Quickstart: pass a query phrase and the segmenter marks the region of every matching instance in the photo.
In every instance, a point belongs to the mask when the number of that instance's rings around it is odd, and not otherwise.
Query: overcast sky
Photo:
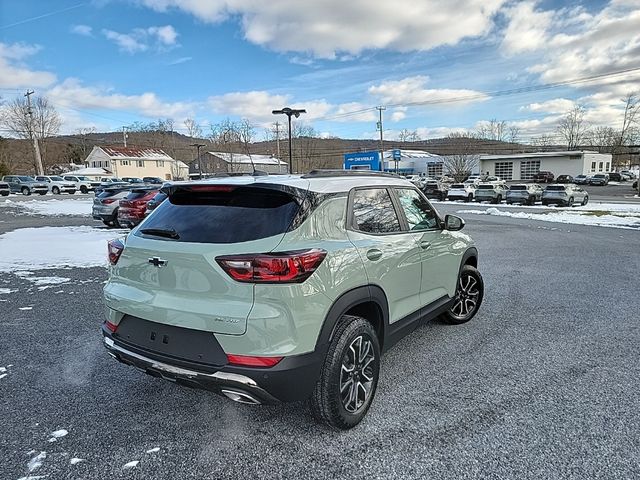
[[[0,2],[0,96],[7,101],[28,88],[47,96],[63,115],[65,132],[92,125],[101,131],[118,129],[132,122],[171,117],[184,133],[183,119],[193,116],[207,132],[207,125],[225,118],[248,118],[262,129],[276,120],[270,110],[286,106],[306,108],[304,119],[320,133],[347,138],[376,138],[377,105],[384,105],[385,137],[392,138],[402,129],[416,130],[424,138],[441,136],[453,130],[472,129],[492,117],[519,125],[524,137],[554,132],[555,122],[577,102],[585,105],[590,123],[618,126],[622,96],[635,89],[640,91],[640,70],[614,75],[609,73],[640,69],[640,1],[582,2],[467,0],[136,0],[54,1],[24,0]],[[595,80],[547,88],[543,86],[597,76]]]

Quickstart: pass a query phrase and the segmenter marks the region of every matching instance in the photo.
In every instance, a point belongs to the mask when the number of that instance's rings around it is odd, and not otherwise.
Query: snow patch
[[[32,306],[29,306],[25,307],[19,307],[19,310],[23,311],[27,311],[32,310],[33,307]]]
[[[126,469],[128,469],[133,468],[137,466],[139,462],[139,460],[135,460],[127,463],[121,468]]]
[[[75,457],[70,459],[70,464],[72,465],[76,465],[76,464],[87,460],[84,459]]]
[[[160,451],[160,447],[155,447],[146,451],[147,454],[155,453],[159,451]]]
[[[640,229],[640,215],[633,212],[621,212],[617,215],[591,209],[578,210],[578,209],[544,213],[514,212],[503,211],[494,207],[483,210],[460,210],[456,212],[459,214],[467,214],[488,215],[551,222],[559,223],[618,228],[633,229]]]
[[[46,459],[47,455],[46,451],[41,451],[41,452],[30,460],[27,466],[29,473],[30,473],[34,471],[40,467],[45,459]]]
[[[55,431],[51,433],[51,438],[47,441],[52,442],[56,442],[58,438],[62,438],[68,434],[68,431],[65,429],[61,429]]]
[[[0,374],[0,379],[1,379],[7,376],[9,374],[5,373],[2,373],[4,374]]]
[[[85,226],[77,227],[44,227],[19,229],[0,235],[0,250],[3,254],[0,260],[0,272],[12,272],[24,278],[32,274],[28,270],[73,267],[83,268],[88,267],[105,266],[107,262],[107,251],[106,242],[125,233],[125,230],[106,230]]]
[[[13,202],[7,199],[1,206],[13,207],[19,209],[21,213],[29,215],[56,216],[90,216],[93,203],[93,198],[84,198],[82,199],[70,199],[58,200],[54,199],[44,200],[35,200],[19,202]]]
[[[6,288],[0,288],[0,294],[9,294],[17,291],[18,290],[13,290]]]

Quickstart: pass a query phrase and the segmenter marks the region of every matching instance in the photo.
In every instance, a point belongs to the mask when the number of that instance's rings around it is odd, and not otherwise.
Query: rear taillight
[[[281,361],[283,357],[282,356],[272,357],[268,357],[250,356],[227,354],[228,363],[232,365],[254,367],[271,367],[275,365]]]
[[[102,204],[110,204],[116,201],[116,198],[108,198],[106,199],[102,199],[100,200]]]
[[[108,258],[111,265],[116,265],[124,249],[124,245],[120,239],[114,239],[108,242]]]
[[[115,333],[118,327],[118,326],[112,323],[107,320],[106,322],[105,320],[105,326],[110,332]]]
[[[306,280],[319,266],[326,256],[327,252],[321,249],[310,249],[295,251],[274,253],[219,256],[215,260],[236,281],[248,283],[300,283]]]

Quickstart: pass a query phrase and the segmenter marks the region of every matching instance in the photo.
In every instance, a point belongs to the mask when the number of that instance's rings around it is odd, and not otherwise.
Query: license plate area
[[[225,365],[227,361],[226,355],[217,341],[214,335],[210,332],[163,324],[146,320],[125,314],[113,338],[147,351],[185,361],[217,366]]]

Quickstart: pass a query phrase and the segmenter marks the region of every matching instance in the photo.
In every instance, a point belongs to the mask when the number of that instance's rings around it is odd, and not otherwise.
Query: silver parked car
[[[81,193],[85,194],[90,191],[94,191],[96,187],[100,186],[100,182],[91,180],[89,177],[76,175],[66,175],[62,178],[66,181],[74,183],[76,187],[76,190],[80,190]]]
[[[587,205],[589,198],[588,193],[580,186],[568,184],[551,184],[545,189],[542,196],[542,205],[548,205],[552,204],[570,207],[578,203],[582,205]]]
[[[4,196],[8,196],[10,193],[10,187],[8,183],[6,182],[0,181],[0,195]]]
[[[93,202],[92,215],[94,219],[102,221],[105,225],[119,227],[118,216],[119,201],[127,196],[130,192],[130,188],[108,188],[96,195]]]
[[[517,184],[515,185],[511,185],[506,194],[506,204],[518,203],[532,205],[533,205],[542,199],[543,190],[541,186],[537,184]]]
[[[449,189],[447,198],[450,200],[463,200],[466,202],[470,202],[474,200],[476,190],[477,186],[473,183],[454,183]]]
[[[74,182],[67,181],[63,177],[59,176],[35,176],[36,181],[42,182],[47,184],[50,192],[54,194],[59,194],[64,193],[75,194],[77,188]]]
[[[507,187],[500,183],[483,183],[478,186],[475,192],[475,201],[480,202],[485,201],[489,201],[492,203],[500,204],[505,197],[506,197]]]

